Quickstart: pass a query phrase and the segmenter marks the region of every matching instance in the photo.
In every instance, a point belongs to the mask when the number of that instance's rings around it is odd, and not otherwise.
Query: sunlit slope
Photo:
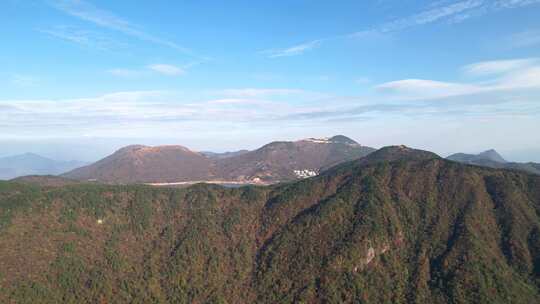
[[[74,185],[61,188],[43,188],[11,183],[0,183],[0,302],[29,303],[131,302],[136,303],[346,303],[355,302],[378,303],[534,303],[540,301],[540,177],[523,173],[468,166],[442,159],[432,153],[401,147],[389,147],[373,153],[367,158],[335,167],[316,177],[285,185],[231,189],[208,185],[197,185],[184,189],[175,189],[129,186]]]

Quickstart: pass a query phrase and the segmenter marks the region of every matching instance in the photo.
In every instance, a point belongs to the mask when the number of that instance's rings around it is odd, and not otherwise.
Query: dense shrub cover
[[[318,177],[284,185],[230,189],[209,185],[197,185],[183,189],[156,188],[144,186],[71,185],[58,188],[39,187],[6,182],[0,183],[0,303],[357,303],[540,303],[540,177],[522,173],[466,166],[436,158],[393,161],[354,162],[331,169]]]

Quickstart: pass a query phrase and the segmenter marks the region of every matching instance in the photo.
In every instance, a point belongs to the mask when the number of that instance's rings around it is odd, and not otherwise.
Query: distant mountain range
[[[540,175],[540,164],[531,162],[527,163],[509,162],[504,159],[500,154],[493,149],[477,154],[472,154],[458,153],[448,156],[447,159],[458,162],[468,164],[487,167],[494,168],[503,168],[510,169],[519,170]]]
[[[82,166],[86,165],[87,163],[76,161],[59,161],[51,159],[32,153],[26,153],[24,154],[0,158],[0,179],[10,179],[27,175],[58,175]]]
[[[377,150],[361,145],[346,136],[340,135],[327,138],[311,138],[295,141],[275,141],[253,151],[245,150],[221,153],[209,152],[196,152],[182,146],[176,145],[150,147],[142,145],[127,146],[92,164],[75,161],[57,161],[32,153],[0,158],[0,179],[11,179],[27,175],[31,177],[18,181],[36,181],[43,180],[42,184],[52,184],[52,175],[58,175],[72,181],[89,181],[126,184],[134,183],[169,184],[188,184],[200,182],[230,183],[237,184],[269,184],[295,180],[315,176],[326,169],[338,164],[366,156]],[[492,149],[478,154],[455,153],[446,159],[470,165],[518,170],[540,175],[540,164],[531,162],[527,163],[508,162],[496,151]],[[408,149],[403,146],[395,146],[399,151]],[[66,181],[55,181],[55,183],[62,184]]]
[[[165,146],[151,147],[138,145],[122,148],[111,155],[93,164],[74,170],[62,175],[68,178],[80,180],[95,180],[108,183],[164,183],[210,181],[228,181],[266,184],[293,180],[317,175],[321,170],[345,161],[356,159],[367,155],[376,150],[361,145],[346,136],[339,135],[329,138],[317,139],[313,138],[290,142],[273,142],[253,151],[243,151],[224,153],[196,152],[181,146]]]

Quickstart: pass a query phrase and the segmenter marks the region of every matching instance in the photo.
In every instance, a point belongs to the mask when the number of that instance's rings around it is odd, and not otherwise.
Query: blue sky
[[[273,140],[284,140],[344,134],[363,144],[378,147],[393,144],[402,144],[434,151],[444,156],[454,152],[477,152],[494,147],[509,159],[540,161],[540,5],[540,0],[344,1],[149,1],[48,0],[38,1],[7,0],[0,3],[0,65],[0,156],[29,151],[64,159],[94,160],[125,144],[181,144],[196,150],[221,151],[256,147]]]

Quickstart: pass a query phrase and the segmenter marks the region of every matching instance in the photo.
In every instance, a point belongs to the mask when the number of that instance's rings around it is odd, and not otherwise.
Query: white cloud
[[[490,79],[479,82],[447,82],[424,79],[405,79],[379,84],[373,94],[366,96],[339,96],[288,88],[246,88],[221,90],[199,93],[186,93],[163,91],[136,91],[120,92],[94,97],[71,99],[39,100],[0,100],[0,138],[78,137],[82,134],[107,137],[115,136],[124,138],[160,134],[164,136],[188,130],[222,130],[231,127],[253,130],[257,128],[274,129],[277,121],[282,126],[332,127],[336,124],[349,124],[370,120],[390,121],[394,119],[431,118],[485,117],[494,120],[500,117],[527,117],[531,119],[540,117],[540,65],[532,65],[497,74]]]
[[[221,99],[217,99],[208,101],[209,104],[230,105],[237,105],[262,104],[269,104],[269,102],[264,101],[260,100],[241,98],[225,98]]]
[[[420,100],[439,99],[456,96],[476,95],[507,92],[517,96],[524,90],[540,90],[540,66],[536,59],[517,59],[513,60],[505,60],[487,61],[471,64],[461,68],[468,74],[490,76],[495,77],[478,83],[457,83],[420,79],[406,79],[388,82],[379,85],[375,87],[379,92],[388,93],[399,99],[410,100]],[[485,95],[477,98],[489,99],[493,97]]]
[[[300,90],[288,89],[250,89],[248,90],[225,90],[232,94],[245,96],[220,98],[223,93],[216,91],[213,96],[203,99],[199,97],[189,97],[179,92],[157,91],[133,91],[113,93],[95,97],[78,98],[74,99],[0,100],[0,134],[8,134],[12,138],[78,137],[82,134],[107,137],[115,136],[124,137],[135,137],[144,134],[171,134],[172,130],[187,130],[191,128],[215,128],[216,124],[229,125],[249,124],[256,125],[264,125],[277,120],[281,120],[291,114],[312,111],[314,104],[293,103],[288,100],[279,100],[279,95],[293,92],[295,97]]]
[[[111,30],[117,31],[130,36],[159,45],[171,48],[193,57],[200,57],[191,50],[174,42],[149,34],[121,17],[115,15],[111,12],[97,8],[94,5],[83,0],[54,0],[50,2],[53,7],[67,14],[80,19]]]
[[[311,50],[320,46],[323,41],[322,39],[318,39],[320,40],[315,40],[301,44],[297,45],[284,49],[265,50],[265,51],[261,52],[271,58],[286,57],[300,55],[307,51]]]
[[[18,87],[23,87],[21,88],[36,86],[39,81],[36,77],[25,75],[16,74],[11,76],[11,81],[10,79],[11,84]]]
[[[512,35],[506,39],[507,42],[511,47],[516,48],[532,47],[540,44],[540,30],[527,30],[529,31],[520,32]]]
[[[471,18],[506,9],[511,9],[529,6],[535,4],[540,3],[540,0],[499,0],[495,1],[477,0],[462,0],[460,1],[439,1],[432,5],[427,9],[418,13],[402,18],[397,19],[363,30],[355,32],[322,39],[318,39],[287,48],[264,51],[263,53],[268,55],[272,58],[279,57],[300,55],[308,51],[320,46],[324,43],[333,40],[348,38],[353,38],[358,39],[370,37],[377,37],[389,33],[399,32],[410,28],[432,24],[437,22],[446,21],[450,23],[459,23]],[[536,43],[534,38],[531,40]]]
[[[498,0],[494,2],[493,6],[496,8],[500,9],[509,8],[513,8],[531,5],[540,3],[540,0]]]
[[[146,66],[143,68],[134,69],[118,68],[114,68],[106,71],[110,74],[118,77],[127,78],[135,78],[143,76],[147,76],[149,71],[155,72],[163,75],[170,76],[177,76],[184,75],[190,67],[196,66],[200,62],[193,62],[182,66],[177,66],[169,64],[153,64]]]
[[[360,77],[356,79],[355,80],[354,82],[359,85],[365,85],[371,83],[371,80],[367,77]]]
[[[295,89],[269,89],[247,88],[241,89],[231,89],[221,90],[221,94],[228,96],[239,97],[265,97],[272,96],[281,95],[306,94],[307,92],[303,90]]]
[[[384,24],[378,30],[382,32],[390,32],[402,30],[413,26],[422,25],[433,23],[443,19],[451,17],[456,15],[480,7],[486,2],[482,0],[466,0],[433,8],[408,17]]]
[[[136,78],[142,75],[143,74],[141,71],[129,69],[115,68],[117,69],[111,69],[107,71],[110,74],[118,77],[125,78]]]
[[[508,74],[501,78],[498,85],[502,89],[524,89],[528,88],[531,89],[536,88],[540,88],[540,65],[538,66],[528,67],[521,70],[518,70]]]
[[[122,48],[126,48],[126,45],[98,32],[85,30],[73,27],[62,26],[59,26],[48,29],[41,29],[37,31],[59,39],[80,45],[82,46],[94,48],[100,50],[110,50]]]
[[[185,70],[182,68],[173,65],[165,64],[153,64],[148,66],[149,69],[164,75],[173,76],[177,76],[185,74]]]
[[[381,92],[388,93],[397,94],[405,98],[420,99],[442,98],[447,97],[472,94],[480,92],[484,89],[473,85],[455,83],[443,82],[431,80],[417,79],[405,79],[396,81],[389,82],[376,86],[376,89]]]
[[[466,73],[470,75],[480,76],[489,75],[499,74],[504,73],[529,66],[531,66],[538,62],[538,59],[534,58],[529,58],[527,59],[501,60],[487,61],[472,64],[465,66],[462,70]]]
[[[124,103],[148,101],[152,101],[161,98],[170,96],[174,94],[173,92],[156,90],[148,90],[144,91],[125,91],[106,94],[98,97],[87,98],[71,99],[74,103],[91,103],[95,102],[114,103]]]

